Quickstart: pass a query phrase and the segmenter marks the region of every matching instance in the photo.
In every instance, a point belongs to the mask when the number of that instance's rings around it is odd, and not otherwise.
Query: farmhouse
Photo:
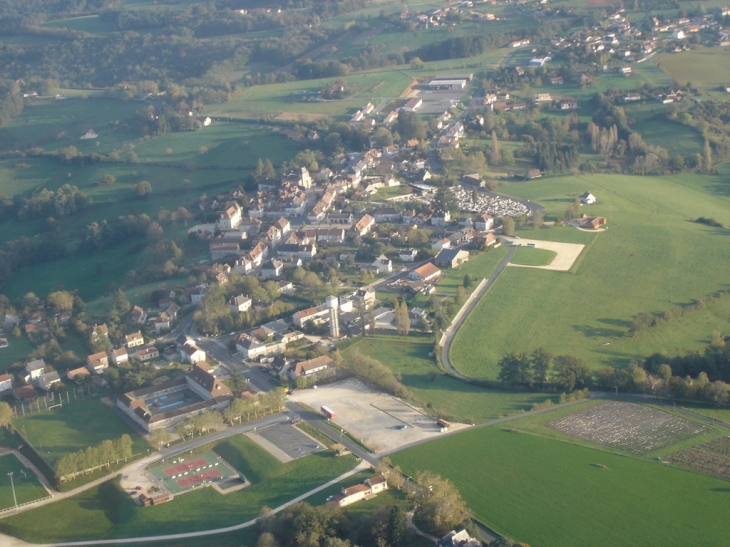
[[[213,375],[211,366],[204,362],[199,362],[183,377],[154,386],[126,393],[117,398],[117,404],[129,417],[148,432],[171,425],[207,410],[225,409],[233,398],[232,391]]]
[[[597,229],[601,226],[605,225],[608,221],[603,217],[592,217],[585,215],[580,215],[582,216],[578,219],[580,223],[581,227],[592,229]]]
[[[594,204],[596,200],[595,196],[593,196],[590,192],[586,191],[580,196],[580,200],[582,204],[587,205]]]
[[[365,480],[362,484],[356,485],[348,488],[344,488],[339,494],[335,495],[333,501],[341,507],[349,505],[361,500],[369,498],[383,491],[388,489],[387,480],[381,475]]]
[[[434,280],[441,275],[441,270],[437,267],[431,262],[429,262],[416,269],[409,273],[409,277],[413,280],[418,281],[424,281],[426,282]]]
[[[461,249],[444,249],[436,256],[435,261],[436,265],[448,268],[455,268],[460,266],[469,260],[469,252]]]
[[[322,372],[335,366],[334,361],[328,356],[321,356],[316,358],[304,361],[299,361],[289,372],[290,376],[294,379],[298,377],[313,377]]]

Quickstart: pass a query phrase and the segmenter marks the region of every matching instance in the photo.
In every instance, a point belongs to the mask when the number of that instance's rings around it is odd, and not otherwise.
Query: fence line
[[[17,507],[15,506],[0,510],[0,514],[10,511],[14,511],[18,508],[37,503],[38,502],[46,500],[51,498],[53,496],[45,496],[45,497],[30,501],[18,504],[17,503]]]

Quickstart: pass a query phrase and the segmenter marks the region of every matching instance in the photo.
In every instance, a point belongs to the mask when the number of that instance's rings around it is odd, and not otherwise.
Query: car
[[[406,429],[408,426],[405,424],[401,424],[403,425],[399,425],[398,428],[400,430]]]
[[[334,495],[331,495],[325,499],[327,500],[325,501],[329,502],[334,500]]]
[[[521,239],[520,236],[516,235],[515,234],[514,239]]]

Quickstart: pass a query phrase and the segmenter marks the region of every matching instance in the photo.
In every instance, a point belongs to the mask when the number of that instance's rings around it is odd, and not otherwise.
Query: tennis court
[[[190,456],[186,458],[182,456],[176,456],[151,467],[147,471],[152,478],[152,482],[156,485],[167,490],[173,494],[181,494],[200,486],[205,486],[239,476],[239,473],[224,460],[214,452],[207,453]]]

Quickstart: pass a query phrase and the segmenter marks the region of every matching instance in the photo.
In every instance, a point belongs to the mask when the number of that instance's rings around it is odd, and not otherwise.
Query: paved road
[[[496,270],[489,279],[482,283],[472,294],[468,300],[454,319],[452,323],[443,335],[441,342],[442,348],[442,362],[448,373],[458,378],[469,382],[471,379],[458,372],[451,363],[449,357],[449,352],[451,344],[456,334],[463,324],[466,319],[483,295],[488,291],[510,262],[515,252],[514,247],[508,247],[508,254],[499,265]]]

